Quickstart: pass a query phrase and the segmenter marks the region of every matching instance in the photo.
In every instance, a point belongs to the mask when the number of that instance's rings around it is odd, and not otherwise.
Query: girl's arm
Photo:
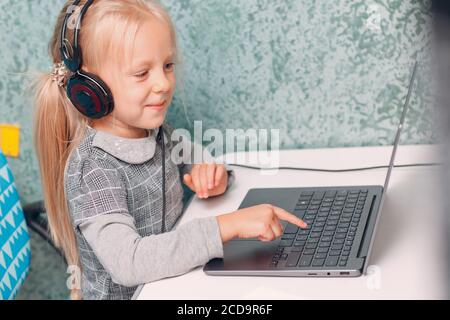
[[[185,224],[170,232],[146,237],[142,237],[138,234],[132,217],[125,214],[112,214],[97,216],[82,223],[79,227],[84,237],[103,266],[117,284],[129,287],[158,280],[164,278],[183,274],[198,266],[203,265],[211,259],[224,256],[221,236],[216,217],[197,219]]]

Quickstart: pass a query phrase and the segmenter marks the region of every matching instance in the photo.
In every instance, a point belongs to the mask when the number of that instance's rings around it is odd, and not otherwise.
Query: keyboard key
[[[294,244],[295,247],[304,246],[306,243],[306,241],[302,240],[298,241],[300,240],[296,240]]]
[[[321,227],[323,231],[323,229],[324,225],[325,227],[325,222],[318,222],[316,219],[315,227]]]
[[[293,239],[295,238],[295,234],[283,234],[282,236],[282,240],[288,240]]]
[[[328,191],[325,193],[325,197],[335,197],[337,192],[334,190],[330,190],[331,191]]]
[[[331,250],[338,250],[340,253],[340,251],[343,247],[343,245],[341,244],[334,244],[331,246]]]
[[[317,253],[326,253],[328,252],[328,248],[326,247],[322,247],[324,248],[319,247],[317,250]]]
[[[312,199],[322,199],[324,196],[324,192],[322,191],[316,191],[313,196]]]
[[[321,232],[311,232],[310,237],[311,238],[320,238],[321,234]]]
[[[284,251],[284,247],[277,247],[276,252],[277,253],[282,253]]]
[[[312,262],[312,266],[323,266],[323,265],[325,261],[325,259],[314,259],[313,264]]]
[[[331,256],[326,259],[325,265],[328,266],[336,266],[338,261],[338,256]]]
[[[317,245],[317,243],[308,243],[305,248],[306,249],[316,249]]]
[[[288,247],[292,246],[293,242],[293,239],[289,240],[281,240],[279,246]]]
[[[346,266],[347,264],[348,263],[344,261],[340,261],[339,264],[339,266]]]
[[[305,267],[310,266],[311,262],[313,258],[313,256],[311,255],[302,255],[298,263],[298,266],[301,267]]]
[[[321,242],[320,244],[319,242],[319,247],[327,247],[327,248],[331,246],[331,242]]]
[[[291,252],[285,266],[288,267],[296,267],[299,259],[300,257],[300,252]]]
[[[288,255],[289,254],[286,253],[282,254],[279,260],[282,261],[286,260],[288,256]]]
[[[314,255],[315,251],[315,249],[306,249],[303,251],[303,255]]]
[[[323,236],[321,240],[323,242],[330,242],[332,241],[332,237],[330,236]]]
[[[314,228],[313,226],[312,232],[319,232],[321,234],[323,230],[323,226],[320,226],[314,225]]]
[[[297,235],[297,238],[295,239],[300,240],[305,240],[309,237],[306,235]]]
[[[351,213],[343,213],[342,216],[342,218],[350,218],[354,215]]]
[[[291,252],[302,252],[302,251],[304,247],[302,246],[295,246],[291,248]]]
[[[313,191],[304,191],[301,193],[301,197],[307,196],[310,197],[313,195]]]
[[[327,255],[326,253],[315,253],[317,254],[313,257],[316,259],[324,259],[328,256]]]
[[[330,250],[329,255],[330,256],[339,256],[340,254],[340,250]]]
[[[306,204],[304,203],[302,202],[306,202],[308,205],[311,201],[311,197],[301,197],[299,198],[298,199],[297,204]]]
[[[325,236],[333,236],[334,234],[334,232],[332,231],[324,231],[323,234]]]

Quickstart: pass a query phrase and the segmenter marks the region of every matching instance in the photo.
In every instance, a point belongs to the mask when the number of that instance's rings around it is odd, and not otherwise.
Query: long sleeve
[[[135,228],[133,217],[122,214],[109,214],[94,217],[81,223],[79,227],[83,235],[103,266],[110,275],[113,281],[118,284],[129,287],[165,278],[183,274],[198,266],[202,265],[214,258],[223,257],[223,247],[216,217],[211,217],[193,220],[186,224],[181,226],[170,232],[141,238]]]

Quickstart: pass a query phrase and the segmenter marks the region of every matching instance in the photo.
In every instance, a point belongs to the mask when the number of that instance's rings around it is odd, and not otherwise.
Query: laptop
[[[284,276],[307,277],[355,277],[366,273],[380,214],[386,194],[402,129],[404,124],[417,68],[417,61],[413,70],[395,139],[384,186],[379,185],[331,187],[291,188],[266,188],[250,189],[239,207],[240,209],[264,203],[270,203],[291,212],[306,222],[308,226],[305,230],[283,221],[284,232],[282,236],[270,242],[262,242],[257,239],[234,239],[224,244],[224,258],[210,260],[202,269],[207,275],[226,276]]]

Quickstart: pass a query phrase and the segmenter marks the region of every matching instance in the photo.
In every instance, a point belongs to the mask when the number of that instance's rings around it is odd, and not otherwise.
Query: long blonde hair
[[[53,81],[50,72],[39,75],[35,83],[34,143],[36,148],[42,181],[45,205],[48,218],[50,231],[54,242],[63,252],[69,266],[77,266],[81,269],[77,243],[68,208],[64,190],[64,177],[65,167],[71,152],[78,144],[83,136],[87,126],[90,122],[88,118],[80,114],[66,96],[65,87],[59,87],[57,82]],[[123,48],[127,46],[128,42],[133,41],[139,26],[150,17],[160,19],[168,24],[173,38],[173,44],[177,53],[175,29],[169,16],[165,10],[156,0],[95,0],[83,18],[79,36],[79,40],[83,58],[83,67],[87,67],[93,73],[101,69],[105,62],[105,57],[111,57],[111,52],[116,53],[116,59],[123,58],[124,52]],[[49,46],[49,52],[53,63],[58,63],[62,61],[60,54],[60,33],[66,13],[73,1],[66,2],[57,19],[56,25]],[[71,299],[81,299],[81,294],[79,289],[71,289]],[[67,37],[71,42],[74,36],[70,31]],[[84,5],[87,0],[82,0],[78,6]]]

